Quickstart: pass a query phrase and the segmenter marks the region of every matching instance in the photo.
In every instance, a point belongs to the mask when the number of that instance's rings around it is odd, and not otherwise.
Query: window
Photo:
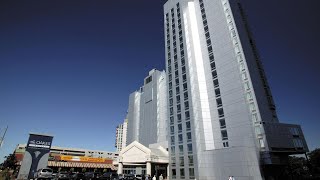
[[[193,152],[192,149],[192,144],[187,144],[188,154],[189,152],[189,154]]]
[[[185,60],[182,56],[181,58],[181,65],[184,66],[185,64]]]
[[[206,15],[204,13],[202,16],[203,20],[206,19]]]
[[[169,89],[172,89],[172,82],[169,82]]]
[[[183,86],[183,90],[186,91],[187,89],[187,83],[184,83]]]
[[[299,132],[298,128],[292,127],[291,126],[290,131],[293,136],[299,136]]]
[[[183,48],[180,52],[181,56],[184,56],[184,51]]]
[[[173,115],[173,107],[170,107],[170,115]]]
[[[252,114],[252,118],[254,122],[258,122],[258,118],[257,114]]]
[[[176,158],[175,157],[171,157],[171,163],[174,164],[176,163]]]
[[[170,124],[173,124],[174,122],[174,117],[172,115],[170,118]]]
[[[223,119],[221,119],[219,120],[220,124],[220,127],[221,129],[226,128],[226,125],[224,117]]]
[[[189,173],[190,179],[194,179],[195,178],[194,169],[195,168],[189,168]]]
[[[247,92],[247,98],[248,102],[250,100],[252,100],[252,93],[251,92]]]
[[[152,76],[150,76],[146,78],[145,83],[146,84],[147,84],[152,81]]]
[[[227,130],[226,132],[226,130],[222,130],[221,132],[222,140],[228,140]]]
[[[211,41],[212,40],[208,39],[205,41],[207,42],[207,46],[211,45]]]
[[[219,118],[220,117],[224,117],[224,112],[222,108],[218,109]]]
[[[183,74],[186,73],[186,69],[184,65],[182,68],[182,72]]]
[[[175,141],[174,136],[171,136],[171,144],[174,145],[175,143]]]
[[[183,138],[182,134],[179,134],[178,137],[178,141],[179,143],[183,143]]]
[[[217,72],[218,71],[214,70],[213,69],[212,74],[213,79],[216,79],[217,77]]]
[[[172,169],[172,178],[174,178],[175,180],[176,176],[176,169]]]
[[[220,95],[220,89],[218,88],[216,89],[215,90],[216,97],[220,97],[221,93]]]
[[[187,100],[188,98],[188,92],[184,92],[184,100]]]
[[[175,146],[171,146],[171,151],[174,155],[175,151]]]
[[[212,54],[209,55],[210,62],[214,62],[214,55]]]
[[[242,74],[242,78],[243,80],[247,80],[247,76],[246,72],[243,72]]]
[[[250,109],[251,111],[255,111],[256,109],[254,103],[253,102],[249,104]]]
[[[180,88],[178,87],[176,87],[176,94],[180,94]]]
[[[219,84],[218,79],[214,79],[216,80],[213,80],[213,83],[215,88],[219,87]]]
[[[175,80],[176,85],[179,85],[179,79],[178,78],[176,79]]]
[[[189,105],[188,101],[186,101],[184,102],[185,110],[188,110],[189,109]]]
[[[180,42],[180,49],[182,50],[184,47],[183,46],[183,42],[181,42],[183,39],[182,37],[179,38]]]
[[[296,138],[294,139],[293,140],[294,147],[299,148],[303,148],[304,147],[303,143],[301,139]]]
[[[241,62],[240,65],[240,71],[241,71],[245,70],[245,66],[243,62]]]
[[[212,53],[213,49],[211,45],[207,47],[209,48],[208,49],[209,53]]]
[[[185,115],[186,120],[190,119],[190,113],[191,112],[187,111],[186,110]]]
[[[181,114],[177,114],[177,118],[178,122],[181,122]]]
[[[185,73],[182,77],[183,77],[183,82],[185,82],[187,80],[186,75]]]
[[[244,83],[245,87],[246,90],[250,90],[250,86],[248,81]]]
[[[173,99],[171,99],[173,98],[169,99],[169,103],[171,107],[173,104]]]
[[[211,70],[215,70],[216,68],[215,62],[213,60],[210,65],[211,66]]]
[[[205,9],[202,8],[201,11],[202,14],[205,14]]]
[[[183,145],[179,145],[179,153],[182,154],[183,154]]]
[[[180,178],[183,179],[185,178],[185,173],[184,169],[180,169]]]
[[[178,124],[178,133],[182,132],[182,124]]]
[[[191,130],[191,125],[189,120],[187,123],[186,121],[186,129],[187,131]]]
[[[177,103],[180,103],[180,95],[176,96],[176,99]]]
[[[184,157],[182,156],[183,157],[179,157],[180,165],[180,166],[184,166]]]
[[[174,126],[170,126],[170,133],[173,134],[174,134]]]
[[[261,127],[260,126],[256,126],[255,129],[256,134],[259,135],[261,134]]]
[[[193,157],[194,156],[190,155],[189,154],[188,159],[189,166],[193,166],[194,164]]]
[[[181,112],[181,105],[179,103],[177,106],[177,112]]]
[[[217,107],[221,107],[222,106],[222,102],[221,98],[218,98],[216,99]]]
[[[187,142],[191,142],[192,140],[191,136],[191,132],[188,132],[187,135]]]
[[[223,142],[223,147],[229,147],[229,143],[226,141],[227,142]]]
[[[260,146],[261,148],[265,148],[265,145],[263,139],[259,139]]]
[[[209,39],[210,37],[210,35],[208,31],[206,34],[205,32],[206,39]]]

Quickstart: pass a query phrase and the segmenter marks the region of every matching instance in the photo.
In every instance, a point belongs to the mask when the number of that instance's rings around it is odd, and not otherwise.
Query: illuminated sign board
[[[77,156],[73,156],[61,155],[60,158],[60,160],[67,161],[85,162],[98,162],[102,163],[105,162],[106,159],[104,158],[97,158],[87,157]]]

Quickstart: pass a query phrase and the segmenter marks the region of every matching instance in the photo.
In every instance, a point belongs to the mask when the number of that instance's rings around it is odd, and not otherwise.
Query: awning
[[[71,162],[60,162],[52,161],[48,161],[48,166],[51,167],[65,167],[82,168],[97,168],[106,169],[117,170],[117,168],[112,164],[95,163],[87,163]]]

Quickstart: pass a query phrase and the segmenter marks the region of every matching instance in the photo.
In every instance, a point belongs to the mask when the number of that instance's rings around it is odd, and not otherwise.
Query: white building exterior
[[[125,119],[123,124],[119,124],[116,129],[116,139],[115,146],[117,150],[117,151],[121,151],[122,149],[126,147],[127,143],[127,130],[128,124],[128,120],[127,118]]]
[[[167,124],[167,88],[166,75],[164,71],[159,71],[155,69],[152,69],[144,80],[144,85],[138,90],[130,94],[129,99],[129,105],[127,117],[128,121],[127,142],[127,146],[121,150],[118,160],[114,165],[118,165],[118,174],[142,174],[152,176],[162,174],[167,177],[168,164],[169,162],[168,157]]]
[[[128,124],[127,145],[135,141],[136,141],[148,147],[148,145],[160,142],[167,141],[167,130],[166,132],[167,124],[167,112],[166,75],[164,71],[159,71],[154,69],[149,72],[149,74],[144,80],[144,85],[137,91],[132,93],[129,97],[128,120]]]
[[[164,6],[164,13],[166,64],[168,88],[168,107],[169,121],[168,125],[170,164],[170,179],[177,179],[217,180],[226,179],[232,175],[238,180],[258,180],[275,175],[263,173],[267,171],[275,173],[274,165],[281,165],[287,158],[288,154],[305,153],[308,149],[300,126],[279,123],[274,103],[257,50],[248,27],[247,21],[239,0],[168,0]]]

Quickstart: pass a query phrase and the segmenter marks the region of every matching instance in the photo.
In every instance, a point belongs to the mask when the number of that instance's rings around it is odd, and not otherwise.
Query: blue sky
[[[139,0],[105,1],[80,0],[60,1],[1,1],[0,6],[0,129],[2,133],[7,124],[9,129],[3,146],[0,150],[0,158],[12,152],[17,144],[27,142],[29,132],[54,134],[53,145],[67,147],[73,147],[114,151],[115,127],[122,122],[127,110],[129,94],[140,87],[149,70],[153,68],[164,69],[164,46],[162,1]],[[320,121],[318,119],[320,96],[319,69],[320,35],[318,1],[312,0],[306,2],[278,1],[274,0],[258,2],[243,0],[272,91],[277,107],[280,122],[301,124],[310,148],[320,147],[319,136]]]

